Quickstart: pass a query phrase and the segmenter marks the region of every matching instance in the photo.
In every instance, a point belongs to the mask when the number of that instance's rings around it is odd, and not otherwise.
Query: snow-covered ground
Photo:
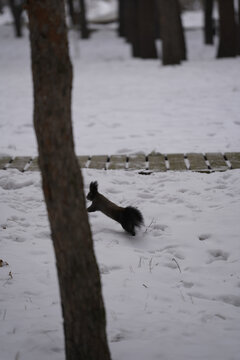
[[[174,67],[163,67],[158,60],[143,61],[130,58],[130,46],[122,39],[117,38],[116,33],[109,28],[94,33],[90,41],[79,41],[78,34],[70,34],[72,59],[74,67],[73,102],[73,119],[76,153],[80,155],[105,154],[128,154],[141,151],[146,153],[156,151],[165,153],[182,152],[238,151],[240,142],[240,108],[239,104],[240,92],[240,58],[232,59],[215,60],[216,47],[203,46],[202,31],[187,31],[189,61]],[[0,69],[1,74],[0,89],[0,154],[21,155],[36,155],[37,151],[32,122],[32,91],[30,65],[30,53],[27,32],[23,39],[14,39],[11,26],[1,26],[0,31],[1,46]],[[199,14],[197,18],[186,16],[186,25],[192,19],[197,23]]]
[[[185,173],[172,172],[141,176],[133,172],[84,170],[85,187],[94,179],[98,180],[102,192],[115,202],[124,206],[130,204],[138,207],[144,215],[145,225],[134,238],[124,232],[120,226],[100,213],[94,213],[90,216],[96,252],[101,271],[108,326],[108,336],[113,360],[143,360],[147,359],[180,360],[206,359],[227,360],[239,360],[240,346],[240,250],[239,241],[240,227],[239,223],[240,201],[239,170],[213,174]],[[42,195],[39,173],[22,173],[8,170],[0,172],[0,214],[0,257],[10,265],[0,268],[0,337],[1,359],[6,360],[18,359],[31,360],[60,360],[64,358],[62,324],[55,265],[44,201]]]
[[[107,332],[113,360],[239,360],[240,348],[240,247],[239,243],[240,225],[240,169],[210,174],[183,172],[156,173],[149,176],[142,176],[133,171],[101,171],[84,169],[85,193],[91,180],[97,180],[101,192],[121,206],[132,205],[138,207],[143,213],[145,224],[134,238],[124,233],[120,226],[100,213],[89,214],[96,252],[100,268],[107,315]],[[215,48],[202,46],[202,35],[200,31],[187,32],[190,61],[178,67],[162,67],[158,61],[131,60],[128,45],[116,37],[111,28],[94,34],[91,40],[78,42],[75,35],[71,34],[71,50],[74,69],[73,115],[76,154],[109,154],[159,151],[163,152],[208,151],[239,151],[240,129],[239,95],[240,91],[240,59],[214,60]],[[64,347],[60,303],[54,257],[46,211],[41,188],[40,173],[23,173],[10,169],[0,172],[0,258],[0,322],[0,360],[64,360]],[[37,151],[32,122],[32,93],[28,39],[15,40],[10,26],[0,25],[1,52],[0,61],[0,155],[36,155]]]

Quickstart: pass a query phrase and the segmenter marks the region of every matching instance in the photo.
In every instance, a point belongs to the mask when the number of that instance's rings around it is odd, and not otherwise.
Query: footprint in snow
[[[100,273],[103,274],[109,274],[111,271],[120,270],[124,268],[121,266],[116,265],[114,266],[107,266],[103,264],[101,264],[99,265],[100,269]]]
[[[21,236],[14,236],[13,239],[13,241],[21,243],[26,241],[26,239]]]
[[[198,236],[198,238],[200,241],[204,241],[209,239],[210,237],[211,239],[211,234],[207,233],[203,234],[202,234]]]
[[[154,230],[159,230],[164,231],[169,227],[167,225],[161,224],[154,224],[153,227]]]
[[[227,261],[229,257],[229,253],[226,252],[219,249],[211,249],[213,250],[209,250],[208,252],[210,256],[209,260],[205,263],[209,264],[215,261],[220,261],[218,260]]]
[[[214,300],[218,300],[223,302],[227,304],[234,305],[232,306],[240,307],[240,296],[229,294],[225,294],[227,295],[221,295],[217,296]]]
[[[183,281],[181,282],[184,287],[190,289],[188,288],[192,288],[194,285],[194,283],[192,282]]]
[[[143,199],[150,199],[154,198],[154,195],[147,193],[139,193],[138,196],[139,197]]]

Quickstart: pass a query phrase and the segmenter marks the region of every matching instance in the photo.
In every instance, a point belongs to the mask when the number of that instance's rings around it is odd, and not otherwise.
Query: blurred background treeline
[[[216,58],[235,57],[240,54],[240,0],[119,0],[65,0],[68,28],[80,34],[78,38],[90,39],[93,31],[99,30],[99,26],[115,24],[116,35],[125,38],[131,48],[132,57],[146,59],[161,59],[163,65],[175,65],[187,60],[188,56],[184,26],[182,18],[184,13],[189,12],[201,13],[202,21],[203,40],[206,45],[216,46]],[[26,12],[27,4],[25,0],[0,0],[0,17],[7,13],[11,13],[11,22],[13,26],[15,37],[23,37],[23,28],[29,26]]]

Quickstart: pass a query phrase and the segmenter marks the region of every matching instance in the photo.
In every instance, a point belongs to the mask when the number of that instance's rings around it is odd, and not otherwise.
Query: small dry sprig
[[[146,227],[145,234],[154,222],[156,220],[153,218],[149,225]]]
[[[172,258],[172,262],[173,260],[176,264],[178,268],[180,273],[182,273],[181,269],[178,263],[175,258]]]
[[[152,256],[149,262],[149,269],[150,273],[151,273],[153,268],[152,261],[153,263],[153,258]]]

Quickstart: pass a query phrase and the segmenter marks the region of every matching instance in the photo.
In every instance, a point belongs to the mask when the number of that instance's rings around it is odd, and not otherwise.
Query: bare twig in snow
[[[181,269],[178,263],[175,258],[172,258],[172,262],[173,260],[176,264],[178,268],[180,273],[182,273]]]
[[[151,226],[155,220],[154,218],[153,218],[149,225],[146,227],[145,234]]]

